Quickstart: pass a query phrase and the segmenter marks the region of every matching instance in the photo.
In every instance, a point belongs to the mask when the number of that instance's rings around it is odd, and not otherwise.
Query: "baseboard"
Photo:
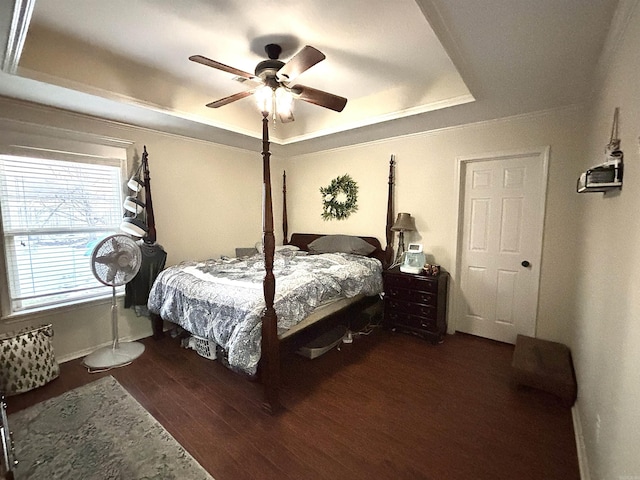
[[[60,363],[64,363],[78,358],[83,357],[91,353],[100,348],[107,346],[112,345],[113,341],[112,340],[99,345],[94,346],[62,356],[55,358]],[[117,340],[120,342],[126,342],[137,341],[148,337],[152,335],[148,333],[142,333],[142,334],[131,336],[121,337]]]
[[[581,480],[591,480],[586,452],[581,420],[578,408],[578,402],[576,401],[572,408],[572,415],[575,438],[576,442],[577,454]]]

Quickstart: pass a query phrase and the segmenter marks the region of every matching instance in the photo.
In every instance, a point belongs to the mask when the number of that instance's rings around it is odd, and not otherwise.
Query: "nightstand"
[[[447,328],[446,305],[449,274],[441,270],[440,274],[436,276],[428,276],[424,274],[413,274],[401,272],[398,266],[383,272],[384,286],[384,316],[383,325],[388,328],[396,329],[417,335],[429,340],[435,344],[443,341]]]

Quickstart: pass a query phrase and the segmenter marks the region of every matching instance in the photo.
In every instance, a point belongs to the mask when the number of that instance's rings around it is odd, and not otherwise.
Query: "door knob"
[[[521,262],[521,265],[526,268],[530,266],[530,262],[525,260]]]

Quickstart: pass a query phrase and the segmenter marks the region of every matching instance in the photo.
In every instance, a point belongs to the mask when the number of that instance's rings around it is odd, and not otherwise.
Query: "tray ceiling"
[[[341,114],[296,99],[294,108],[295,122],[271,125],[272,142],[285,146],[307,143],[330,146],[334,137],[339,143],[411,132],[415,128],[427,129],[580,102],[587,96],[617,1],[545,0],[534,2],[527,0],[468,2],[461,0],[323,0],[240,1],[166,0],[38,0],[30,12],[31,2],[17,0],[14,7],[23,12],[21,19],[6,5],[1,13],[13,13],[13,26],[0,24],[7,42],[0,94],[112,119],[239,146],[261,135],[261,116],[251,96],[214,110],[204,104],[248,88],[231,75],[187,60],[190,55],[199,54],[250,73],[265,56],[264,45],[278,42],[283,48],[281,59],[285,61],[307,44],[323,52],[327,58],[300,75],[295,82],[346,97],[349,103]],[[15,42],[21,33],[24,43]]]

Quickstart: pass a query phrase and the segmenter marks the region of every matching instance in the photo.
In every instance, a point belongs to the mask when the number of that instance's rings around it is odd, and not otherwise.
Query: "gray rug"
[[[9,418],[9,425],[14,434],[15,456],[20,461],[15,471],[15,480],[58,479],[62,480],[79,479],[103,479],[214,480],[195,460],[113,377],[109,376],[13,414]]]

